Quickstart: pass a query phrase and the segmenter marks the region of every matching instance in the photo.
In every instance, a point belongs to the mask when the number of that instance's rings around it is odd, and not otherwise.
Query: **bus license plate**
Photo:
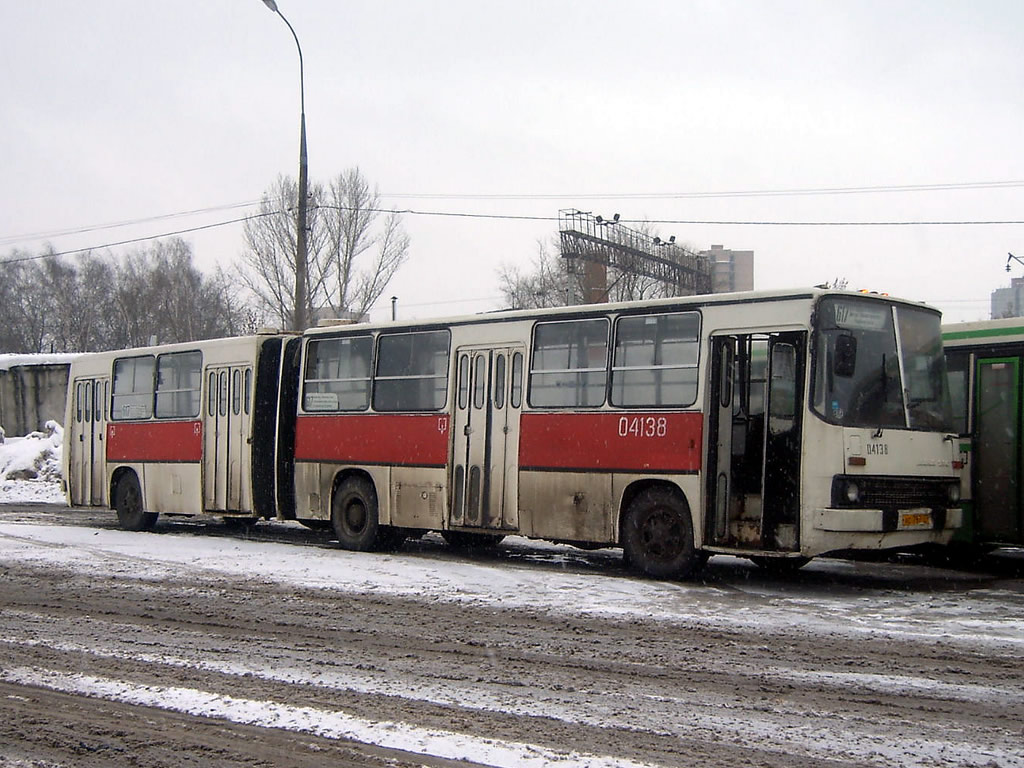
[[[932,519],[930,511],[923,512],[906,512],[901,515],[900,528],[912,528],[924,526],[931,527]]]

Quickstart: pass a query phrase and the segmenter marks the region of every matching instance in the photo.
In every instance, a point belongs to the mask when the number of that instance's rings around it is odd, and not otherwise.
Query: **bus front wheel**
[[[122,528],[129,531],[143,531],[150,530],[154,527],[158,514],[145,512],[143,505],[143,498],[137,477],[133,474],[127,474],[117,484],[114,495],[115,507],[119,523]]]
[[[364,478],[351,478],[342,482],[335,490],[332,498],[331,519],[334,532],[339,542],[344,549],[356,551],[372,551],[378,547],[378,534],[379,524],[376,492],[371,482]]]
[[[651,488],[639,494],[627,509],[622,529],[622,542],[625,562],[631,567],[653,578],[684,578],[692,575],[702,565],[706,558],[695,549],[692,523],[686,503],[678,494],[666,488]]]

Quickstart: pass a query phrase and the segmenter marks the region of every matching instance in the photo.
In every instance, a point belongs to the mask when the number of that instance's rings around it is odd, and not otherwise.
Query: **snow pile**
[[[16,503],[31,502],[60,503],[64,501],[61,467],[64,429],[53,420],[46,422],[44,432],[33,432],[24,437],[5,437],[0,427],[0,502]]]

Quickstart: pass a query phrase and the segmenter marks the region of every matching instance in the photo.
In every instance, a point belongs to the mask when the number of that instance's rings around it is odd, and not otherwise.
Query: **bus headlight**
[[[950,483],[947,489],[949,501],[951,505],[955,505],[959,503],[961,498],[961,491],[959,483]]]
[[[845,488],[845,496],[847,501],[851,503],[857,503],[860,499],[860,489],[857,483],[851,480],[846,483]]]

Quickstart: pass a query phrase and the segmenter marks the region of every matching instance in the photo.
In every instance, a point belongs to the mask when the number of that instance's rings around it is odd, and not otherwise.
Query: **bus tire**
[[[654,487],[641,492],[631,503],[626,511],[622,527],[622,543],[625,563],[630,567],[648,576],[661,579],[689,577],[702,566],[706,558],[695,549],[692,523],[687,505],[680,495],[665,487]]]
[[[114,504],[120,526],[125,530],[138,532],[152,530],[159,514],[146,512],[143,507],[143,499],[137,476],[133,473],[128,473],[119,480],[116,486],[114,494]]]
[[[336,488],[332,497],[331,510],[331,521],[334,532],[342,548],[354,551],[373,551],[379,547],[378,535],[379,529],[377,496],[373,484],[365,478],[355,477],[344,481]]]

